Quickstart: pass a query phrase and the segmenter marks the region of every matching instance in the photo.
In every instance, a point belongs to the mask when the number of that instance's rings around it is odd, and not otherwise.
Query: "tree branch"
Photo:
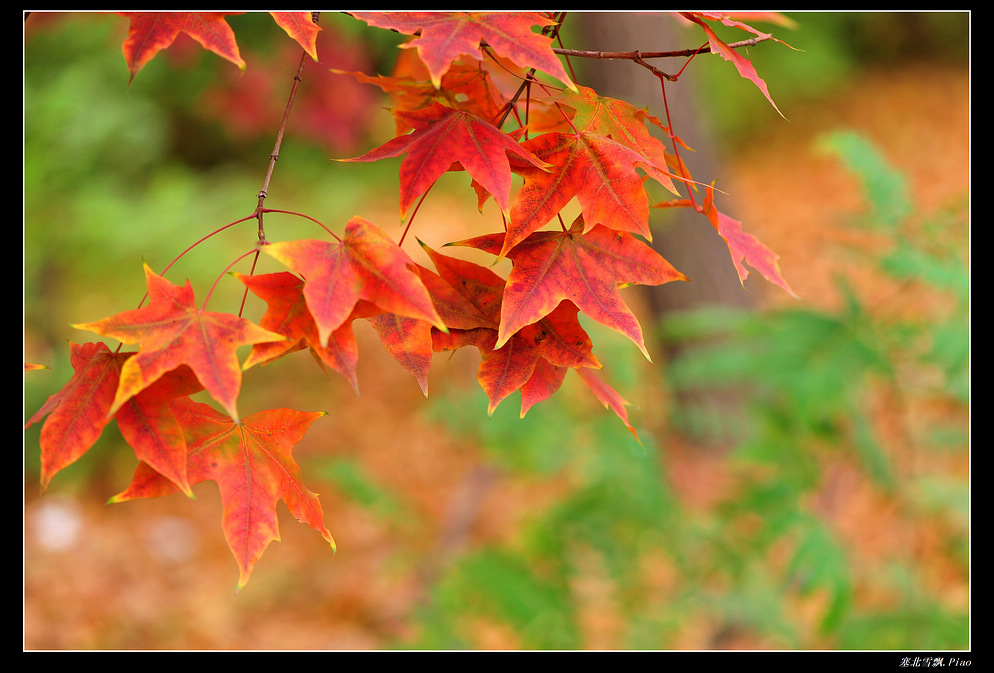
[[[642,59],[689,57],[699,53],[707,53],[712,50],[708,44],[699,48],[670,51],[651,52],[633,51],[598,51],[557,48],[552,49],[558,55],[598,59],[623,59],[636,61]],[[727,45],[732,49],[754,46],[773,37],[769,36],[760,36]]]

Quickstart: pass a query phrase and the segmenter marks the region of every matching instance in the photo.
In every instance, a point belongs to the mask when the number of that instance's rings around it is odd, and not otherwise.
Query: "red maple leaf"
[[[318,61],[317,46],[317,37],[321,29],[319,25],[315,23],[311,12],[269,12],[273,19],[286,33],[302,46],[312,59]]]
[[[334,540],[323,522],[323,511],[316,495],[301,483],[299,467],[292,457],[292,449],[304,436],[311,424],[326,413],[278,409],[256,413],[236,422],[207,405],[186,400],[178,400],[172,404],[173,410],[186,432],[187,468],[190,483],[194,485],[207,480],[215,481],[219,487],[223,509],[222,523],[226,539],[240,569],[238,589],[246,584],[255,564],[271,541],[280,539],[276,507],[278,500],[282,499],[293,516],[321,533],[334,550]],[[177,492],[177,486],[143,462],[139,466],[128,488],[109,500],[116,503],[141,498],[159,497]]]
[[[134,450],[137,458],[148,465],[173,483],[188,496],[192,497],[191,485],[187,477],[187,450],[183,428],[173,411],[172,403],[175,399],[188,396],[204,389],[188,366],[182,366],[167,373],[123,404],[114,416],[122,436]]]
[[[596,372],[589,369],[576,369],[577,373],[586,385],[590,389],[606,408],[611,408],[622,421],[640,444],[642,444],[634,428],[630,423],[625,407],[630,404],[608,384],[598,377]]]
[[[317,325],[320,344],[327,344],[332,333],[345,323],[360,300],[368,301],[382,311],[423,320],[443,330],[447,329],[434,307],[431,298],[410,257],[379,228],[359,217],[354,217],[347,225],[344,238],[334,243],[320,240],[303,240],[271,243],[264,250],[305,279],[303,293],[307,308]]]
[[[782,115],[773,100],[763,79],[759,76],[751,62],[719,38],[714,32],[702,19],[717,20],[727,25],[736,27],[764,38],[772,38],[769,34],[763,33],[745,24],[731,19],[725,15],[712,12],[680,12],[680,15],[700,26],[707,36],[711,52],[717,54],[723,59],[732,63],[742,77],[749,80],[758,87],[777,112]]]
[[[119,430],[138,458],[147,462],[177,485],[182,491],[189,493],[186,471],[186,449],[182,431],[167,404],[174,398],[198,392],[202,387],[190,369],[184,366],[170,372],[123,404],[113,416],[110,412],[118,386],[123,364],[136,353],[112,353],[104,343],[70,344],[73,376],[58,393],[51,396],[26,424],[26,428],[48,415],[40,436],[41,460],[41,486],[44,491],[56,473],[77,460],[92,447],[112,417],[117,422]]]
[[[433,333],[437,330],[426,321],[388,313],[382,313],[367,318],[374,328],[387,352],[416,378],[424,394],[428,395],[428,375],[433,349]],[[454,277],[448,274],[444,277],[418,265],[417,270],[428,291],[439,314],[447,328],[463,330],[492,325],[496,329],[496,321],[492,321],[484,315],[483,308],[464,294],[471,279],[466,277]],[[431,257],[439,266],[441,254]],[[422,244],[431,255],[435,252]],[[459,288],[454,287],[449,282],[454,282]]]
[[[524,417],[532,406],[550,397],[561,387],[569,368],[555,365],[544,359],[540,359],[536,362],[531,376],[520,388],[522,401],[521,405],[520,418]]]
[[[532,234],[512,249],[508,256],[513,264],[503,292],[499,333],[496,346],[500,347],[522,328],[546,316],[567,298],[593,319],[629,337],[649,359],[639,322],[623,301],[618,291],[619,285],[632,284],[657,285],[686,278],[648,245],[630,234],[598,225],[586,232],[581,217],[566,231],[543,231]],[[480,249],[496,255],[506,248],[503,234],[492,234],[456,243]]]
[[[440,253],[419,241],[436,268],[439,278],[446,282],[468,306],[461,309],[463,320],[448,323],[452,328],[469,329],[480,327],[486,327],[496,330],[499,325],[501,302],[505,280],[491,270],[467,260],[457,259]]]
[[[754,268],[768,281],[779,286],[793,296],[797,296],[782,276],[777,261],[780,257],[754,236],[743,231],[741,222],[730,217],[721,212],[715,207],[713,186],[706,186],[704,203],[699,204],[690,199],[667,200],[653,205],[658,208],[691,207],[705,215],[726,244],[740,280],[743,284],[750,273],[745,264]]]
[[[428,375],[432,354],[431,324],[425,321],[390,313],[382,313],[368,318],[368,320],[375,330],[385,350],[403,367],[415,377],[426,397],[428,393]]]
[[[746,263],[758,271],[768,281],[777,285],[793,296],[797,296],[782,276],[777,261],[779,256],[754,236],[743,231],[741,222],[721,213],[714,205],[714,189],[709,186],[706,190],[705,202],[697,209],[708,217],[710,222],[725,241],[740,279],[743,283],[750,273],[742,263]]]
[[[428,395],[428,376],[433,350],[433,326],[426,321],[390,313],[382,313],[368,317],[386,351],[416,378],[424,394]],[[449,280],[419,265],[417,269],[442,320],[449,330],[470,330],[482,326],[491,326],[496,330],[497,322],[486,317],[479,306],[464,295],[468,279],[448,276],[459,286],[460,290],[450,285]],[[430,254],[437,255],[429,247],[423,246]],[[442,256],[432,257],[438,265]]]
[[[181,32],[189,35],[202,46],[245,70],[246,64],[241,56],[234,32],[226,21],[226,17],[245,13],[243,12],[116,12],[130,20],[129,32],[121,47],[130,73],[130,81],[159,52],[170,47]],[[312,12],[269,12],[273,19],[287,34],[298,42],[313,59],[317,61],[316,38],[321,28],[312,21]]]
[[[648,114],[645,108],[637,108],[625,101],[599,95],[592,89],[580,86],[576,92],[565,91],[554,100],[559,104],[567,106],[575,112],[571,122],[576,129],[607,136],[650,159],[657,168],[667,167],[677,175],[689,175],[675,154],[668,152],[664,143],[649,132],[648,123],[662,130],[676,143],[683,147],[688,147],[680,138],[672,135],[670,130],[655,116]],[[675,188],[670,181],[665,187],[676,194]]]
[[[502,211],[506,212],[510,201],[511,171],[507,153],[511,153],[538,169],[545,169],[545,164],[537,159],[510,136],[488,122],[468,112],[433,103],[430,107],[414,110],[395,110],[394,115],[415,130],[409,134],[397,137],[357,158],[341,160],[368,162],[407,154],[400,167],[400,217],[404,219],[411,204],[431,187],[442,174],[456,166],[463,168],[494,197]]]
[[[389,77],[380,75],[374,77],[358,72],[348,72],[337,70],[333,72],[354,77],[357,81],[376,86],[389,95],[394,110],[409,111],[425,108],[436,102],[452,108],[464,111],[486,120],[495,119],[506,100],[492,80],[488,71],[477,66],[454,64],[442,78],[441,88],[437,89],[431,84],[411,75]],[[395,114],[396,134],[401,135],[416,128],[403,116]]]
[[[465,54],[482,61],[481,41],[522,68],[534,68],[551,75],[571,88],[575,87],[551,47],[551,38],[532,32],[532,26],[553,26],[555,21],[533,12],[349,12],[354,16],[373,26],[397,31],[403,34],[419,36],[405,46],[417,49],[420,58],[428,69],[432,83],[437,88],[441,88],[441,79],[452,63]]]
[[[533,404],[546,398],[559,386],[553,382],[557,377],[560,384],[567,368],[601,366],[592,352],[592,342],[577,319],[578,308],[566,300],[547,315],[520,330],[501,346],[497,345],[502,295],[505,281],[490,270],[472,262],[443,255],[422,244],[444,280],[451,282],[454,289],[470,303],[484,320],[466,329],[452,329],[449,334],[432,332],[433,350],[446,351],[471,346],[478,348],[482,357],[477,379],[489,398],[489,411],[491,415],[500,402],[520,388],[523,396],[522,417]]]
[[[478,301],[479,298],[470,294],[469,286],[475,282],[471,269],[467,273],[471,275],[462,276],[452,273],[442,260],[451,261],[454,265],[463,262],[437,253],[419,241],[424,249],[428,252],[440,273],[436,273],[418,265],[419,272],[445,325],[451,329],[469,329],[484,326],[496,329],[497,321],[493,319],[485,301]],[[474,268],[489,272],[490,271],[466,261],[470,269]],[[499,310],[499,289],[496,306]]]
[[[467,330],[453,330],[448,334],[432,332],[434,351],[447,351],[469,346],[476,346],[483,357],[476,377],[489,399],[488,414],[492,415],[499,403],[511,394],[529,384],[538,369],[540,377],[547,376],[546,364],[564,372],[569,368],[592,367],[597,368],[601,366],[592,353],[592,342],[577,319],[578,308],[570,302],[564,301],[546,316],[534,323],[523,327],[501,346],[497,345],[498,331],[488,328],[478,328]],[[543,395],[534,387],[527,390],[528,398],[524,398],[521,416],[525,414],[531,405],[549,396],[555,387]],[[537,386],[537,380],[531,384]]]
[[[368,301],[360,300],[345,323],[333,331],[327,344],[321,344],[317,326],[307,307],[303,293],[304,281],[292,273],[281,272],[254,276],[233,274],[268,304],[267,312],[260,321],[260,326],[285,336],[287,341],[256,344],[242,366],[244,370],[257,364],[265,365],[290,353],[309,347],[319,360],[346,377],[358,394],[356,371],[358,347],[352,328],[353,320],[364,318],[374,327],[386,351],[416,378],[427,396],[427,378],[432,352],[430,331],[432,326],[431,322],[382,311]],[[484,320],[478,311],[441,278],[427,269],[417,265],[416,269],[429,293],[432,302],[446,326],[463,328],[479,326]]]
[[[587,226],[601,225],[651,238],[648,222],[649,207],[643,180],[635,169],[639,167],[661,184],[674,191],[669,173],[657,167],[653,159],[606,136],[590,132],[570,133],[553,132],[540,135],[521,144],[540,160],[552,165],[552,170],[540,171],[522,165],[514,169],[525,178],[525,184],[519,192],[512,207],[501,256],[507,255],[512,248],[554,218],[572,198],[577,197]]]
[[[104,343],[77,344],[70,342],[71,362],[74,374],[61,390],[49,397],[45,404],[26,422],[25,429],[48,415],[41,431],[41,483],[43,491],[57,472],[75,461],[92,447],[111,418],[109,412],[117,390],[121,369],[124,363],[133,353],[112,353]]]
[[[183,287],[174,285],[155,273],[145,264],[145,271],[150,302],[147,307],[126,311],[93,323],[73,325],[128,344],[139,344],[139,352],[124,362],[116,395],[109,411],[111,416],[129,399],[150,385],[166,373],[182,365],[188,365],[212,397],[220,403],[233,418],[238,418],[236,403],[241,383],[241,369],[236,352],[240,346],[285,339],[282,335],[271,332],[245,319],[229,314],[208,311],[194,304],[194,293],[188,280]]]
[[[358,381],[356,375],[356,366],[358,358],[358,347],[352,328],[352,323],[355,319],[379,313],[378,309],[364,301],[358,301],[350,315],[323,343],[320,337],[318,328],[307,306],[303,291],[306,283],[294,274],[286,272],[252,276],[233,274],[268,304],[267,312],[260,321],[260,326],[286,337],[286,341],[255,344],[243,365],[243,370],[257,365],[266,365],[290,353],[307,348],[324,364],[343,375],[358,394]]]
[[[181,31],[185,32],[205,48],[232,62],[244,71],[246,65],[240,54],[234,33],[225,20],[227,16],[243,12],[118,12],[130,20],[129,33],[122,46],[123,51],[132,80],[141,69],[160,51],[169,47]]]

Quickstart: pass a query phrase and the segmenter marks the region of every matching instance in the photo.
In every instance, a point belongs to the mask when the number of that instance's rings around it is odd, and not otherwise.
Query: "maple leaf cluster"
[[[387,75],[340,73],[381,88],[391,98],[397,136],[349,162],[399,159],[400,221],[412,227],[418,204],[445,172],[465,172],[480,207],[492,197],[501,215],[498,230],[447,244],[472,248],[512,263],[506,278],[489,268],[436,250],[418,241],[434,268],[416,263],[384,230],[359,216],[350,219],[341,237],[265,242],[258,248],[286,267],[286,272],[232,275],[268,306],[258,325],[235,314],[209,311],[196,301],[189,282],[179,287],[145,266],[149,305],[76,327],[137,347],[137,351],[112,351],[103,343],[71,344],[73,376],[26,424],[41,421],[42,485],[86,452],[113,419],[141,462],[129,487],[111,499],[115,502],[182,492],[205,480],[217,482],[224,506],[223,529],[240,568],[240,588],[270,541],[280,539],[274,508],[279,499],[334,546],[317,496],[304,486],[291,451],[322,413],[275,409],[240,417],[237,403],[243,372],[305,349],[358,390],[354,320],[368,320],[391,356],[413,375],[426,395],[432,354],[470,347],[480,351],[478,382],[487,395],[489,413],[514,392],[521,392],[521,414],[556,393],[571,370],[637,436],[625,409],[627,402],[597,372],[602,366],[580,321],[581,313],[627,337],[649,359],[642,328],[618,290],[632,284],[657,285],[687,279],[651,246],[650,207],[693,207],[724,237],[742,281],[749,273],[745,263],[788,291],[772,252],[715,207],[713,187],[704,185],[704,199],[680,196],[697,188],[675,150],[682,143],[656,116],[572,82],[551,44],[558,20],[541,13],[411,12],[353,12],[365,24],[413,36],[404,46],[417,53],[417,67]],[[234,38],[221,13],[128,13],[132,27],[123,49],[132,77],[181,31],[244,69]],[[761,85],[751,66],[716,37],[705,21],[748,27],[712,13],[682,13],[705,29],[711,49],[734,62],[744,76]],[[308,13],[272,13],[278,24],[314,58],[316,27]],[[646,187],[650,179],[673,197],[653,204]],[[582,214],[565,223],[563,209],[575,198]],[[224,411],[190,397],[204,390]],[[649,131],[652,126],[673,142],[673,150]],[[249,356],[240,363],[235,350],[251,345]],[[509,88],[507,72],[518,78]]]

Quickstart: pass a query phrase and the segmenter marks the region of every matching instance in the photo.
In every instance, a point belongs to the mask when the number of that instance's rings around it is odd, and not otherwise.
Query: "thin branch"
[[[497,124],[497,128],[501,128],[517,101],[524,92],[529,89],[532,83],[539,83],[534,76],[536,72],[536,68],[531,68],[527,74],[516,92],[512,97],[505,105],[505,111]],[[553,40],[558,40],[559,36],[559,29],[566,16],[566,12],[562,12],[552,25],[542,27],[541,34],[547,36],[551,34]],[[485,49],[485,53],[490,54],[490,49],[485,40],[480,40],[480,46]],[[496,62],[496,58],[492,59]]]
[[[707,53],[711,51],[710,45],[699,48],[670,51],[647,52],[637,51],[598,51],[557,48],[553,48],[554,53],[565,56],[573,56],[582,58],[603,59],[621,59],[630,60],[664,58],[677,58],[690,57],[700,53]],[[754,37],[727,45],[734,49],[753,46],[773,38],[772,35]]]
[[[265,177],[263,186],[258,195],[258,202],[256,210],[256,216],[258,220],[258,239],[259,245],[267,245],[263,224],[264,202],[267,196],[271,179],[280,150],[284,134],[297,90],[302,79],[302,74],[309,55],[305,51],[302,55],[296,72],[280,126],[273,151],[270,156],[270,163]],[[319,12],[312,12],[312,21],[317,24]]]

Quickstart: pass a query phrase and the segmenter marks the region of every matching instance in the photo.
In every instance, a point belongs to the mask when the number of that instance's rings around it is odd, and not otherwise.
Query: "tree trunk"
[[[671,283],[645,289],[653,325],[646,332],[658,335],[657,325],[676,312],[712,306],[724,306],[742,309],[753,309],[753,301],[740,282],[724,242],[703,215],[688,208],[651,210],[650,218],[654,248],[689,278],[689,282]],[[596,13],[573,13],[568,20],[572,29],[580,31],[583,49],[603,51],[662,51],[700,46],[688,43],[694,34],[668,13]],[[667,82],[667,97],[672,131],[696,152],[680,152],[695,181],[707,183],[720,176],[721,157],[713,141],[707,118],[695,94],[694,68],[692,63],[677,82]],[[633,62],[578,58],[573,66],[581,70],[577,77],[600,94],[624,100],[638,107],[648,106],[649,113],[667,122],[659,79]],[[740,406],[740,395],[715,392],[704,394],[678,395],[677,407],[692,406],[725,416]],[[695,346],[691,343],[668,343],[656,336],[656,344],[670,363]],[[674,74],[685,62],[681,59],[656,60],[653,65]],[[716,438],[694,432],[696,440],[725,442],[734,439],[723,432]]]

